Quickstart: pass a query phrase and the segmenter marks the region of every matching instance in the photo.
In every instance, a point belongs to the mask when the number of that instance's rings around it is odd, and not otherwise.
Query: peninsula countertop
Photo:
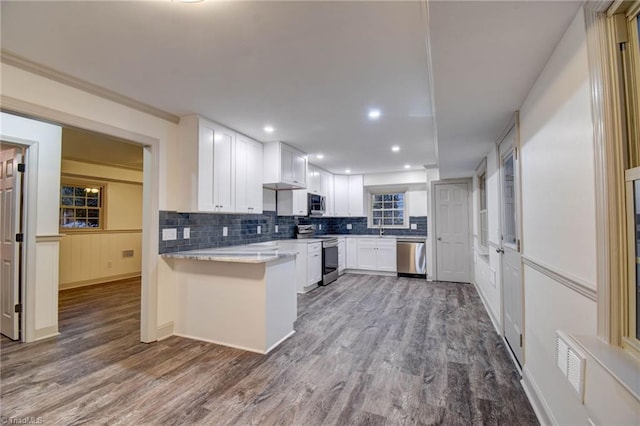
[[[201,249],[175,252],[162,254],[163,258],[195,260],[241,263],[266,263],[287,258],[295,258],[296,254],[295,252],[277,249],[272,246],[261,247],[252,245],[245,245],[241,246],[235,246],[220,248]]]

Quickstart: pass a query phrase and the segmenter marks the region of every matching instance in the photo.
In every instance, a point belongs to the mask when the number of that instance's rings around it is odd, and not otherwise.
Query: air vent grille
[[[557,331],[556,352],[557,364],[562,373],[567,379],[578,396],[582,403],[584,400],[584,383],[586,363],[586,358],[574,345],[571,339],[561,331]]]

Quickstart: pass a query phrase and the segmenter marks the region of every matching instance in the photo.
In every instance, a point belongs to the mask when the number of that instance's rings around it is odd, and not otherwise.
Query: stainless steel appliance
[[[321,285],[328,285],[337,279],[339,274],[338,271],[338,238],[326,237],[322,240],[322,259],[323,277]]]
[[[326,197],[324,196],[308,193],[308,215],[310,216],[317,215],[321,215],[325,213],[326,207]]]
[[[398,237],[397,242],[397,272],[398,276],[404,276],[426,278],[426,246],[425,239],[411,238],[406,238]]]
[[[296,237],[298,239],[305,239],[312,238],[315,231],[315,225],[297,225],[295,229]]]

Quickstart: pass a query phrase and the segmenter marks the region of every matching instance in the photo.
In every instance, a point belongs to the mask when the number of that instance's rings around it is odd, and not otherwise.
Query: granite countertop
[[[321,243],[323,240],[320,238],[306,238],[302,239],[286,239],[274,241],[277,243],[283,242],[288,243],[304,243],[308,244],[315,243]]]
[[[167,258],[193,260],[198,260],[239,263],[255,263],[253,264],[265,263],[281,259],[290,258],[295,258],[296,253],[287,251],[279,250],[273,248],[267,249],[254,248],[249,245],[243,246],[236,246],[221,248],[202,249],[177,252],[162,254],[162,257]]]

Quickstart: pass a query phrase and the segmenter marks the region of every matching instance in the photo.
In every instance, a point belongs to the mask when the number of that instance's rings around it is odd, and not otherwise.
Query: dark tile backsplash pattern
[[[367,217],[341,218],[320,218],[277,216],[275,211],[265,211],[262,215],[250,214],[181,213],[173,211],[159,211],[160,234],[159,249],[160,254],[186,250],[200,249],[240,245],[274,240],[295,238],[295,226],[299,224],[316,224],[316,235],[337,234],[369,234],[374,235],[379,233],[378,229],[367,229]],[[426,236],[427,232],[427,216],[410,216],[410,223],[417,223],[417,230],[403,229],[385,229],[385,235],[403,235]],[[177,228],[177,240],[162,241],[162,229]],[[190,239],[183,239],[183,227],[190,227]],[[222,229],[225,225],[228,229],[228,236],[222,237]],[[257,234],[257,226],[261,226],[261,234]],[[353,229],[347,230],[347,224],[351,224]],[[278,233],[275,233],[275,225],[278,225]]]

